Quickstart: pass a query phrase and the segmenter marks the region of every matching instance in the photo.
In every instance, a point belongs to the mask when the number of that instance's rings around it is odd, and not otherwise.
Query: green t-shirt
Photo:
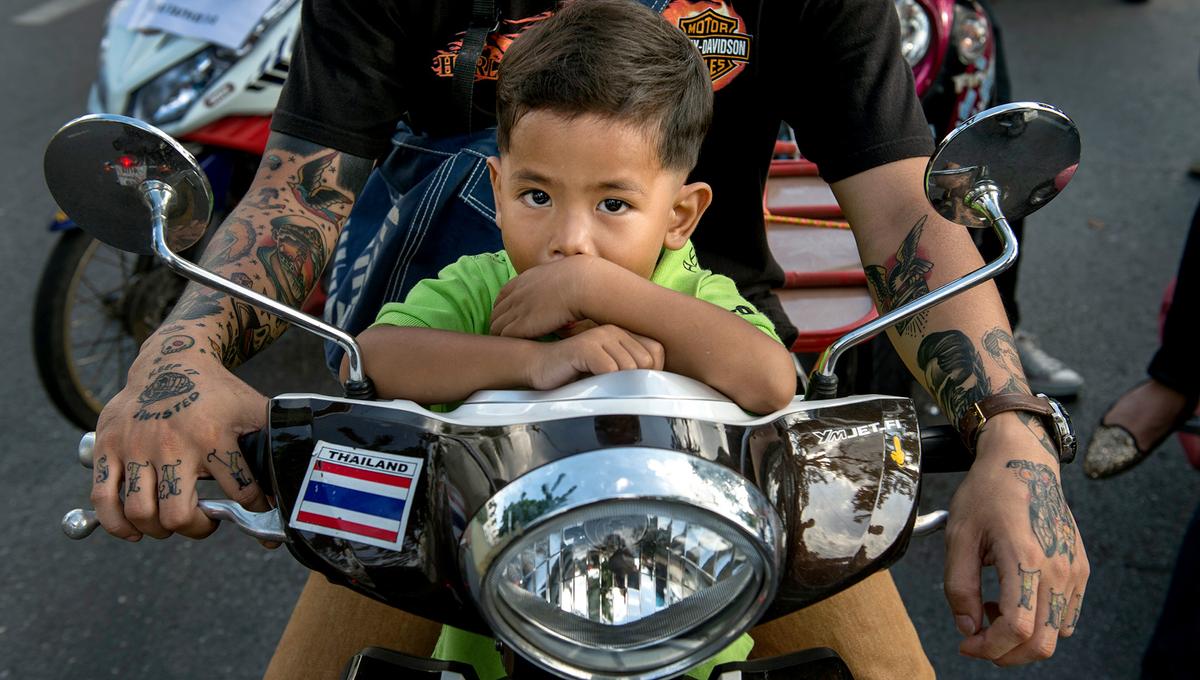
[[[385,304],[379,313],[374,324],[429,328],[480,335],[489,335],[492,310],[497,294],[516,274],[506,252],[499,252],[463,257],[440,271],[437,279],[426,279],[419,282],[411,289],[404,302]],[[772,323],[741,296],[732,280],[701,268],[696,258],[695,250],[690,241],[678,251],[664,249],[650,281],[661,286],[711,303],[737,314],[773,338],[779,340]]]
[[[375,324],[427,328],[480,335],[489,334],[494,301],[504,285],[517,276],[506,252],[499,252],[463,257],[440,271],[437,279],[422,279],[411,290],[403,303],[387,303],[378,314]],[[778,337],[770,320],[759,312],[739,294],[733,280],[701,268],[690,240],[678,251],[664,249],[650,280],[660,286],[704,300],[737,314],[777,341]],[[504,677],[503,663],[491,639],[444,625],[433,655],[436,659],[460,661],[473,665],[481,680]],[[750,635],[744,635],[714,657],[692,669],[687,675],[700,679],[707,678],[712,667],[720,663],[745,660],[754,645]]]

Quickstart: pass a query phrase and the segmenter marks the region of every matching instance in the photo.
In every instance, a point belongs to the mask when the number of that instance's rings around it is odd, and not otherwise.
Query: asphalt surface
[[[34,0],[8,0],[0,10],[0,61],[6,101],[0,109],[0,148],[5,180],[0,186],[0,283],[11,293],[0,300],[0,353],[11,367],[0,387],[0,406],[7,414],[0,438],[0,678],[195,677],[252,678],[261,676],[305,574],[284,551],[269,552],[227,527],[203,542],[180,539],[131,545],[100,535],[78,544],[62,537],[57,522],[67,509],[88,505],[89,475],[72,461],[79,434],[46,401],[33,366],[30,342],[34,287],[54,239],[45,226],[54,208],[40,175],[44,145],[57,127],[82,111],[107,3],[61,0],[49,9],[69,9],[40,23],[12,19],[42,5]],[[1070,410],[1085,441],[1106,405],[1141,375],[1156,344],[1158,307],[1164,287],[1172,276],[1192,212],[1200,196],[1200,181],[1187,177],[1185,168],[1200,158],[1199,5],[1193,0],[1155,0],[1144,4],[1107,0],[993,0],[1005,31],[1015,96],[1057,104],[1077,121],[1083,137],[1083,161],[1069,189],[1028,224],[1019,297],[1027,329],[1087,378],[1085,392]],[[915,541],[894,573],[930,659],[943,678],[1136,678],[1140,656],[1161,605],[1182,531],[1200,496],[1200,479],[1173,440],[1146,465],[1103,484],[1086,480],[1078,465],[1063,469],[1063,482],[1094,569],[1079,630],[1049,661],[1006,671],[956,655],[958,637],[941,593],[943,540],[939,535]],[[283,347],[251,362],[243,374],[266,393],[324,387],[317,343],[293,333]],[[930,508],[947,506],[957,479],[929,477],[923,503]],[[309,362],[313,370],[296,372],[296,362]]]

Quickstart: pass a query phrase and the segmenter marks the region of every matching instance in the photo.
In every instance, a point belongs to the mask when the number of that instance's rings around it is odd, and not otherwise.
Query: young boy
[[[666,370],[693,377],[715,387],[749,412],[765,413],[784,407],[795,394],[795,370],[770,321],[740,296],[731,280],[700,268],[689,238],[713,196],[707,183],[686,183],[712,115],[711,83],[705,66],[689,39],[657,15],[630,0],[570,3],[517,40],[506,54],[497,85],[498,157],[487,159],[504,251],[463,258],[442,270],[438,278],[417,283],[404,302],[384,305],[374,326],[359,336],[365,369],[382,397],[405,398],[429,405],[456,402],[481,389],[519,388],[550,389],[589,375],[639,368]]]
[[[418,282],[404,302],[384,305],[375,325],[359,336],[365,369],[382,397],[407,398],[427,405],[456,402],[481,389],[512,388],[551,389],[588,375],[635,368],[666,369],[712,384],[749,412],[767,413],[786,406],[796,387],[794,365],[770,322],[739,295],[732,281],[700,268],[689,238],[713,196],[707,183],[686,183],[713,114],[710,78],[698,52],[681,32],[631,0],[591,0],[570,3],[515,42],[506,54],[497,84],[498,158],[487,159],[504,251],[462,258],[441,271],[437,279]],[[472,662],[484,678],[504,675],[491,640],[444,626],[434,657]],[[699,670],[702,678],[714,662],[744,659],[752,642],[745,636]]]

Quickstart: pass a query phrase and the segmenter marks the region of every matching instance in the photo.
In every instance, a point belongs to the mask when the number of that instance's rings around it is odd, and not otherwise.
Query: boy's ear
[[[490,156],[487,160],[490,181],[493,193],[493,199],[495,210],[495,220],[498,228],[502,228],[501,223],[500,201],[501,191],[501,177],[500,158],[495,156]]]
[[[697,226],[700,219],[712,200],[712,188],[705,182],[694,182],[682,186],[677,194],[671,211],[670,222],[664,241],[664,247],[671,250],[678,250],[683,247]]]

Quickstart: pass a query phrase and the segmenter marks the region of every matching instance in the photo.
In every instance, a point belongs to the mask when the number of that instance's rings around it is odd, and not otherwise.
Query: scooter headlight
[[[675,675],[709,658],[734,641],[760,617],[774,595],[782,551],[779,518],[764,496],[744,477],[722,465],[670,450],[621,448],[574,455],[534,470],[501,489],[472,520],[463,539],[464,570],[476,601],[498,637],[531,660],[550,670],[578,677],[659,677]]]
[[[155,125],[162,125],[181,119],[199,97],[235,63],[226,50],[211,47],[201,51],[161,74],[141,87],[133,94],[130,115]]]
[[[916,66],[927,53],[931,42],[931,23],[930,18],[923,7],[915,0],[895,0],[895,7],[900,20],[901,34],[901,52],[910,67]]]

